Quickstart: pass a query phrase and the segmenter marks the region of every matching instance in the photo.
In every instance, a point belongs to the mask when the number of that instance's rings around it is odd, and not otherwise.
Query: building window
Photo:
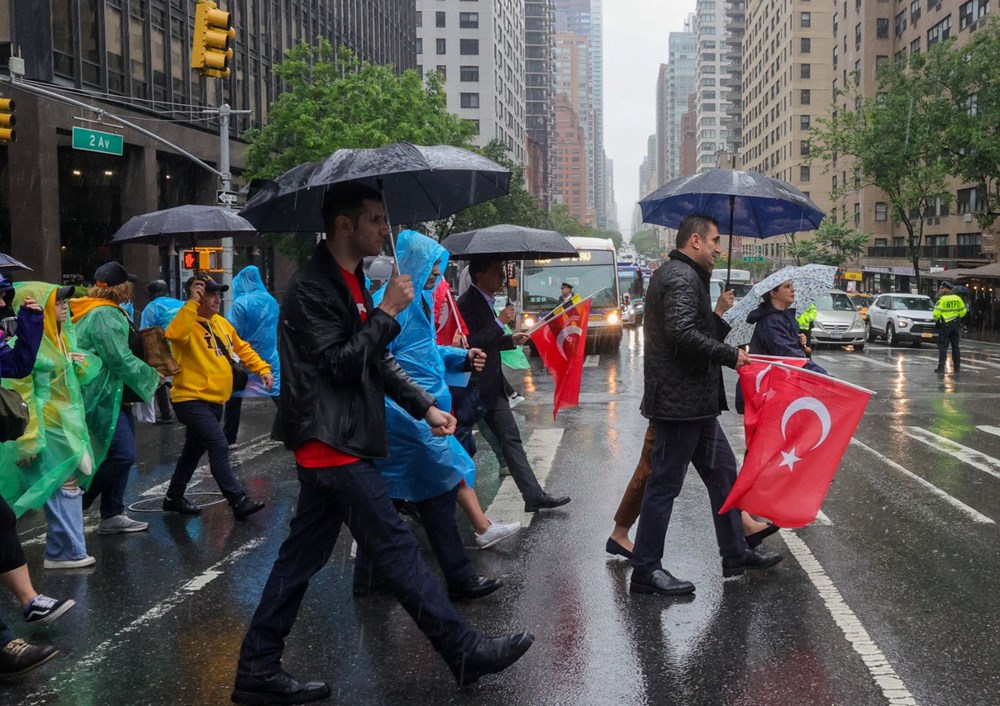
[[[475,29],[479,28],[479,12],[462,12],[459,14],[460,28],[467,29]]]
[[[421,11],[417,11],[419,12],[416,12],[416,27],[418,27],[419,28],[423,26],[422,17],[423,13]]]
[[[437,11],[435,14],[435,26],[438,28],[446,28],[446,13],[442,11]]]
[[[447,65],[436,65],[436,71],[439,75],[442,80],[445,81],[447,80]]]
[[[479,39],[460,39],[460,54],[465,55],[479,55]]]
[[[808,156],[811,151],[811,145],[809,140],[801,140],[800,143],[800,156]]]
[[[811,12],[800,12],[800,27],[805,28],[811,27]]]
[[[861,45],[862,33],[862,26],[859,22],[855,29],[855,46],[859,49]]]
[[[462,108],[479,108],[480,106],[479,93],[460,93],[460,104]]]
[[[800,49],[801,53],[806,54],[811,53],[811,39],[806,37],[800,39]]]
[[[447,53],[446,46],[446,38],[436,38],[436,55],[444,55]]]
[[[800,105],[809,105],[811,102],[811,89],[801,89],[800,94]]]
[[[801,64],[800,69],[800,78],[805,79],[811,79],[811,64]]]
[[[423,52],[423,43],[422,38],[417,37],[416,42],[416,54],[420,56]]]
[[[854,223],[855,227],[859,227],[861,222],[861,204],[857,202],[854,205]]]
[[[837,69],[839,58],[839,47],[836,45],[834,45],[833,50],[833,67]]]
[[[894,29],[895,36],[898,37],[902,36],[907,26],[905,11],[899,13],[895,16]]]
[[[931,28],[927,33],[927,43],[928,49],[936,43],[948,39],[950,35],[951,23],[950,14]]]
[[[888,220],[888,202],[875,202],[875,222],[884,222]]]
[[[806,165],[800,165],[800,172],[799,177],[800,181],[806,182],[810,180],[810,166]]]
[[[985,203],[985,188],[981,186],[977,188],[971,188],[961,189],[957,191],[958,214],[968,214],[981,211]]]
[[[479,82],[479,66],[460,66],[460,82]]]
[[[889,18],[876,18],[876,35],[877,39],[889,39]]]
[[[800,115],[800,128],[803,130],[809,130],[811,127],[811,115]]]

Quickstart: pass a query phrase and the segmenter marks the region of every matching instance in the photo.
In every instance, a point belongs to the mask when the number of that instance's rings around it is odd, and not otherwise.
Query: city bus
[[[619,284],[616,251],[613,240],[587,237],[568,237],[569,242],[578,250],[579,258],[524,260],[520,262],[520,275],[517,288],[519,309],[522,317],[521,330],[528,330],[560,303],[561,285],[564,281],[573,287],[576,294],[583,298],[593,295],[587,337],[587,350],[595,352],[614,352],[618,350],[622,336],[621,307],[621,293]]]

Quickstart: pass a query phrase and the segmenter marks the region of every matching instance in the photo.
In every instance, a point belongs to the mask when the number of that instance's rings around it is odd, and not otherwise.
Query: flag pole
[[[561,308],[563,313],[572,309],[582,304],[587,301],[591,300],[599,293],[604,290],[598,290],[590,295],[574,303],[570,307],[565,307],[561,304],[556,307],[551,311],[539,320],[539,322],[525,333],[530,336],[545,325],[555,316],[555,312]]]
[[[877,392],[864,387],[841,379],[804,368],[794,366],[790,366],[777,361],[773,357],[750,354],[749,356],[752,361],[763,363],[791,371],[794,371],[821,378],[825,380],[831,380],[837,383],[868,394],[872,396],[876,396]]]

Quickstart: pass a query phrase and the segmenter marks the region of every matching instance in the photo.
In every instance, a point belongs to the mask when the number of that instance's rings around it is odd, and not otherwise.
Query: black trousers
[[[734,508],[724,515],[718,514],[736,480],[737,466],[735,457],[716,416],[709,419],[693,421],[654,421],[655,435],[651,460],[652,470],[644,493],[633,552],[632,564],[636,571],[646,574],[662,568],[665,540],[674,500],[680,493],[689,463],[693,465],[708,489],[717,542],[722,557],[740,555],[746,548],[740,511]]]
[[[264,588],[261,599],[242,644],[237,676],[270,676],[279,670],[285,640],[295,620],[310,580],[328,561],[342,525],[347,524],[361,551],[367,554],[376,573],[391,589],[394,595],[442,657],[450,664],[456,664],[471,651],[480,636],[454,608],[433,572],[420,556],[417,542],[395,510],[381,474],[369,460],[362,460],[345,466],[316,469],[297,467],[300,489],[296,512]]]
[[[959,320],[957,319],[949,323],[943,324],[939,331],[938,345],[939,351],[939,361],[938,365],[943,368],[946,362],[948,349],[950,345],[952,353],[952,360],[955,370],[959,370],[961,365],[960,352],[960,331],[961,325]]]
[[[167,492],[167,497],[178,499],[182,497],[202,455],[208,451],[211,472],[222,493],[231,504],[237,503],[246,493],[233,473],[230,462],[228,444],[220,423],[223,408],[222,404],[191,400],[174,403],[175,415],[186,428],[184,446],[176,464]]]
[[[458,532],[456,518],[456,506],[458,487],[429,499],[412,503],[418,511],[432,549],[449,585],[461,585],[468,581],[474,574],[473,564],[467,555]],[[373,569],[367,552],[359,545],[355,560],[354,577],[355,583],[369,585],[383,582]]]
[[[0,573],[6,573],[23,566],[26,562],[22,547],[16,529],[16,517],[14,512],[4,499],[0,496]],[[16,637],[13,633],[0,619],[0,649]]]
[[[168,420],[172,418],[172,414],[169,396],[169,388],[165,385],[160,385],[155,392],[156,415],[158,419]]]

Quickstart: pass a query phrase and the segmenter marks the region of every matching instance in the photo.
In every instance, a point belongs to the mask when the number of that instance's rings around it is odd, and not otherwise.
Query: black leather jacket
[[[651,279],[645,300],[644,327],[644,393],[641,410],[645,418],[678,421],[703,419],[716,416],[727,407],[721,369],[722,365],[735,368],[738,357],[737,349],[722,342],[731,328],[712,310],[709,291],[710,274],[685,254],[675,250],[670,253],[668,262],[656,270]]]
[[[373,306],[371,297],[364,288],[364,276],[359,264],[356,275],[362,283],[368,319],[363,323],[340,268],[321,242],[310,260],[295,273],[282,304],[279,322],[279,350],[282,372],[278,417],[275,424],[275,436],[292,451],[309,439],[316,439],[340,451],[363,458],[379,458],[388,455],[384,395],[388,395],[415,418],[421,419],[435,402],[434,398],[414,383],[400,367],[386,347],[402,330],[394,318]]]

